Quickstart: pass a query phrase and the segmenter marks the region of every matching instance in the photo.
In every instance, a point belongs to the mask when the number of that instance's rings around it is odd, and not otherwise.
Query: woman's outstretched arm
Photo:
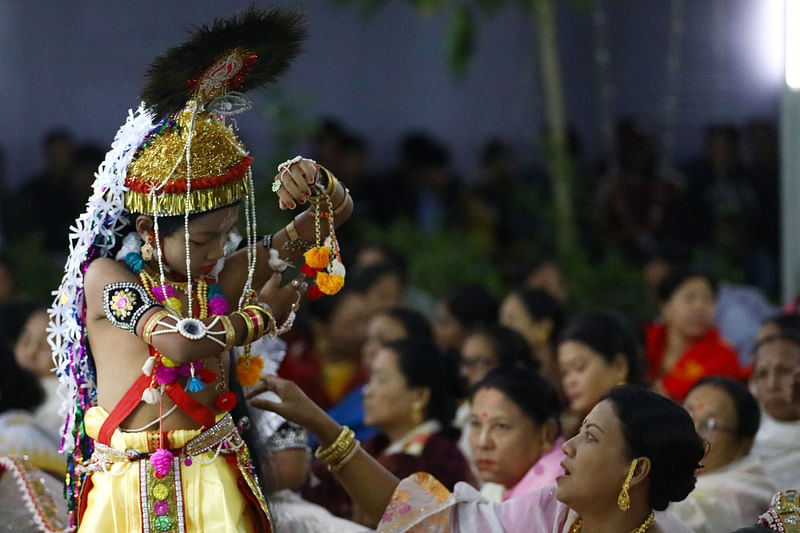
[[[334,443],[342,430],[341,426],[304,394],[302,390],[294,383],[274,376],[269,376],[261,379],[248,394],[254,407],[273,411],[291,421],[297,423],[316,435],[322,448],[327,447]],[[397,478],[359,447],[353,458],[334,473],[337,480],[364,513],[373,527],[378,524],[399,482]],[[265,391],[271,391],[279,397],[281,401],[273,401],[252,397]]]

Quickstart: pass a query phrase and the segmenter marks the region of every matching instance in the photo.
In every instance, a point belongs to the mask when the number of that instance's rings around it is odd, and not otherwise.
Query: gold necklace
[[[644,533],[648,529],[654,524],[654,513],[652,510],[645,521],[638,527],[632,530],[630,533]],[[582,529],[582,518],[579,516],[575,521],[571,527],[568,533],[581,533]]]

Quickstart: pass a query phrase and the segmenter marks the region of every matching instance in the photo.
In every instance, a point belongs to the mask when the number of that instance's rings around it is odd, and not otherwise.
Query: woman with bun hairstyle
[[[559,422],[560,403],[556,391],[545,378],[533,370],[509,367],[499,367],[490,371],[475,385],[468,425],[465,429],[471,450],[471,456],[484,484],[481,491],[487,499],[494,500],[493,495],[484,489],[488,483],[502,487],[502,491],[496,501],[514,498],[553,483],[563,471],[559,463],[565,457],[562,448],[564,441],[559,435]]]
[[[644,361],[641,348],[632,328],[623,317],[611,312],[597,311],[584,313],[573,317],[568,323],[560,337],[558,347],[558,362],[562,380],[561,384],[568,408],[562,417],[562,431],[568,437],[576,433],[580,422],[612,387],[622,384],[643,384]]]
[[[706,450],[688,413],[669,399],[637,386],[616,386],[593,408],[584,421],[579,434],[565,443],[562,448],[566,456],[562,463],[564,474],[552,485],[500,503],[489,503],[472,487],[460,482],[452,494],[428,473],[420,472],[399,481],[362,450],[348,429],[340,426],[317,407],[293,383],[267,376],[255,388],[255,393],[268,390],[277,394],[282,401],[253,400],[253,406],[274,411],[318,434],[321,445],[316,454],[323,458],[340,483],[381,533],[412,531],[438,532],[539,533],[615,533],[633,531],[639,533],[690,533],[691,529],[670,513],[661,513],[671,502],[683,500],[695,487],[695,472]]]

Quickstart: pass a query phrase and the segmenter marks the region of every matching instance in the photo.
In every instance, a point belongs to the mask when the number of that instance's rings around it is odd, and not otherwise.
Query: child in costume
[[[251,157],[224,119],[250,107],[242,93],[275,80],[299,51],[306,32],[301,16],[290,11],[251,9],[241,15],[197,29],[185,43],[163,54],[151,66],[140,109],[130,113],[98,171],[87,209],[73,227],[66,272],[50,312],[49,338],[67,406],[61,450],[68,453],[67,492],[73,524],[81,531],[226,532],[271,531],[270,515],[247,450],[230,412],[238,398],[229,388],[229,378],[247,387],[257,381],[264,361],[250,353],[249,345],[260,337],[281,335],[290,328],[301,296],[299,279],[281,288],[279,271],[305,253],[304,273],[315,278],[309,294],[335,294],[345,281],[333,224],[351,216],[352,200],[333,175],[313,161],[299,156],[280,165],[272,187],[283,209],[311,205],[279,232],[257,239]],[[235,225],[243,209],[247,247],[236,252]],[[234,346],[245,347],[233,370],[228,355]]]

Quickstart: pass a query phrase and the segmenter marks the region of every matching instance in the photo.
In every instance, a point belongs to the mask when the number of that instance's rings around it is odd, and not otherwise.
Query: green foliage
[[[593,261],[582,251],[574,251],[562,264],[564,274],[570,285],[571,307],[576,310],[603,309],[612,309],[636,320],[644,320],[650,318],[651,311],[646,300],[641,270],[627,262],[615,251],[609,251],[601,260]]]
[[[449,25],[445,45],[446,53],[450,69],[456,78],[463,78],[467,71],[474,52],[477,35],[477,29],[470,9],[465,5],[460,4],[454,8],[449,21]]]
[[[431,17],[446,4],[445,0],[409,0],[409,1],[418,13],[424,17]]]
[[[506,6],[508,0],[476,0],[476,3],[479,10],[489,16],[493,16]]]
[[[408,220],[398,220],[385,230],[376,226],[360,223],[354,220],[348,223],[356,225],[360,242],[386,244],[396,249],[408,259],[408,275],[410,283],[436,297],[443,296],[448,290],[457,285],[467,283],[480,284],[498,296],[503,294],[505,287],[500,273],[492,261],[490,250],[473,235],[460,230],[446,229],[431,233],[422,232]]]
[[[42,305],[47,305],[51,303],[51,291],[58,289],[63,269],[63,257],[55,258],[49,256],[45,249],[45,239],[42,231],[36,231],[30,233],[9,248],[8,254],[13,260],[12,272],[15,283],[15,292],[20,296]]]

